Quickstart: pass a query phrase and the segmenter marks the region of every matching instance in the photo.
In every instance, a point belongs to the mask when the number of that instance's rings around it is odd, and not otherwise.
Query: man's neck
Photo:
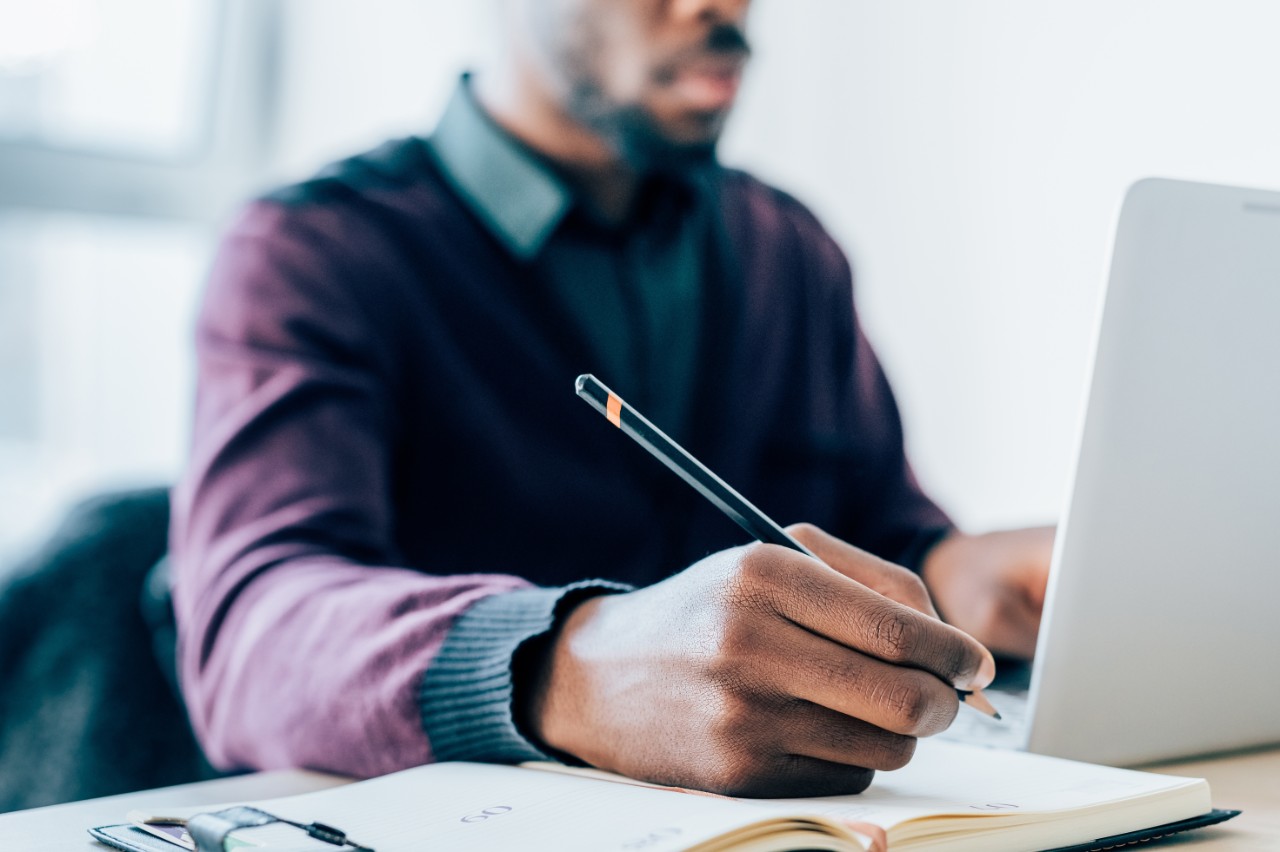
[[[500,72],[473,77],[474,93],[485,112],[508,133],[553,163],[575,188],[592,215],[607,224],[618,224],[626,219],[634,204],[640,183],[639,176],[604,139],[569,116],[528,76]]]

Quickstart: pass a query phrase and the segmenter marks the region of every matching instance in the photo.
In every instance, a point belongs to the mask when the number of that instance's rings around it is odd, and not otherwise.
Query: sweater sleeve
[[[381,774],[438,758],[426,728],[444,731],[449,756],[517,760],[538,752],[512,723],[512,659],[518,647],[550,629],[564,590],[532,588],[524,579],[503,574],[435,575],[404,565],[394,543],[393,475],[395,362],[343,257],[325,249],[340,242],[324,222],[302,221],[281,205],[259,201],[228,235],[214,264],[197,325],[197,397],[189,465],[175,493],[171,537],[181,683],[196,733],[213,763],[230,768],[306,767],[359,776]],[[451,646],[452,666],[424,682],[455,623],[466,623]],[[450,709],[461,706],[480,723],[473,728]],[[471,613],[478,603],[497,599],[506,603]]]
[[[929,550],[954,529],[951,519],[923,490],[907,457],[902,419],[892,388],[861,323],[854,299],[854,275],[846,256],[813,215],[794,202],[809,246],[802,256],[822,295],[820,315],[830,338],[830,350],[834,355],[830,385],[837,397],[835,419],[858,450],[843,464],[843,517],[837,531],[850,542],[918,573]],[[815,390],[811,396],[820,398],[823,391]]]
[[[776,516],[782,522],[813,521],[835,535],[885,559],[917,571],[928,549],[953,528],[945,512],[921,489],[906,455],[902,421],[890,384],[860,322],[855,304],[853,271],[843,251],[810,210],[792,196],[732,169],[720,172],[721,209],[732,267],[745,283],[748,321],[755,320],[756,371],[771,368],[783,378],[761,383],[761,390],[782,385],[768,413],[771,435],[766,439],[772,454],[760,464],[777,495]],[[750,386],[740,392],[746,406],[761,394]],[[770,488],[761,488],[767,505]]]
[[[906,454],[900,414],[891,388],[880,364],[854,313],[853,319],[849,385],[859,430],[876,433],[882,446],[876,463],[861,468],[871,471],[871,487],[865,491],[875,499],[857,498],[858,506],[851,514],[850,540],[897,564],[919,573],[930,550],[955,529],[949,517],[921,488]],[[859,485],[859,473],[850,474],[850,482]]]

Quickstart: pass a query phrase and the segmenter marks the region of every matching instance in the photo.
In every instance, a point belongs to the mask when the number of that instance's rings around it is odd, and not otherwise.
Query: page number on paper
[[[478,812],[464,816],[459,820],[463,823],[473,824],[485,822],[492,818],[504,815],[512,811],[512,807],[503,805],[488,807]]]
[[[1008,803],[990,803],[981,805],[970,805],[970,809],[983,812],[994,812],[1018,809],[1019,805]]]

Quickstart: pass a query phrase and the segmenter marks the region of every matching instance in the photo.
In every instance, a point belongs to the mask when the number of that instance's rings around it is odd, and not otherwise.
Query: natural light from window
[[[0,569],[39,542],[73,502],[103,490],[172,482],[182,464],[192,393],[191,324],[212,247],[212,222],[169,218],[151,198],[164,184],[139,180],[121,167],[164,163],[175,179],[198,169],[209,144],[220,21],[226,10],[221,0],[0,0],[0,159],[34,152],[64,157],[75,171],[62,169],[57,158],[43,160],[39,174],[21,174],[59,200],[44,207],[7,194],[0,183]]]
[[[174,158],[189,155],[200,141],[211,79],[208,71],[217,7],[211,0],[0,0],[0,138],[61,147],[95,150],[125,155]]]

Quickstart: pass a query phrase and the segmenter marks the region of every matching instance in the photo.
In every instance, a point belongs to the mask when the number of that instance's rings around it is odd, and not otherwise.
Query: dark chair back
[[[166,551],[169,510],[168,490],[159,488],[97,497],[75,508],[45,547],[0,580],[0,812],[197,780],[214,776],[195,740],[186,715],[155,653],[164,653],[164,635],[155,649],[156,631],[144,619],[140,603],[149,572]],[[156,602],[152,600],[150,618],[155,621]]]

